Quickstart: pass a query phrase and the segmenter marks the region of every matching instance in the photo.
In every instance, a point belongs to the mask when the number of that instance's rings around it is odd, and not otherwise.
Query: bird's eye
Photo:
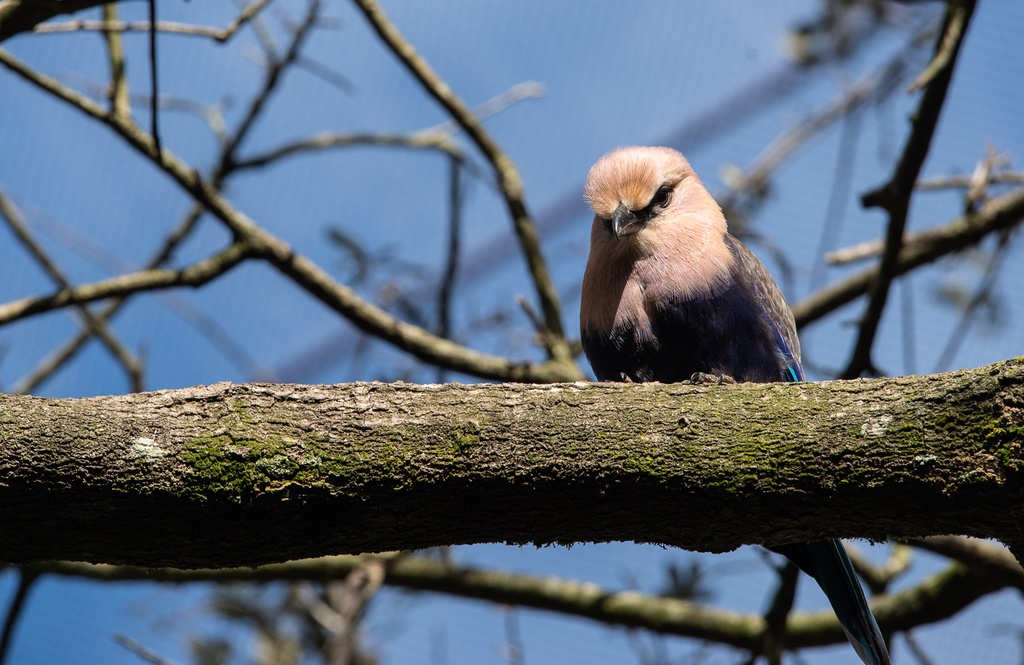
[[[659,188],[651,201],[651,207],[656,207],[663,208],[667,207],[671,199],[672,191],[672,187],[664,186]]]

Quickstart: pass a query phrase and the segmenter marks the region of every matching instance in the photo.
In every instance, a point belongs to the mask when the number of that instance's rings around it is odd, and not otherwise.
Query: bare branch
[[[210,38],[220,43],[226,42],[259,13],[272,0],[257,0],[244,8],[242,12],[223,28],[166,21],[159,21],[155,24],[157,32]],[[37,25],[32,29],[35,34],[51,34],[86,31],[101,31],[107,33],[140,32],[150,32],[152,24],[150,21],[141,21],[127,22],[117,20],[116,14],[111,17],[104,13],[104,20],[77,20],[59,23],[45,23]]]
[[[110,115],[96,103],[54,80],[27,67],[7,52],[0,48],[0,63],[26,80],[88,115],[106,124],[138,151],[152,160],[184,190],[229,228],[244,246],[247,256],[257,256],[267,261],[312,295],[347,318],[358,327],[431,364],[484,378],[511,381],[550,382],[583,378],[570,353],[568,360],[553,359],[541,364],[517,363],[505,358],[481,353],[431,334],[422,328],[404,322],[362,299],[350,289],[337,283],[317,265],[265,230],[229,204],[222,195],[196,172],[167,150],[157,160],[151,138],[128,119]],[[65,295],[58,294],[51,297],[18,301],[0,309],[0,322],[72,303]],[[141,280],[135,290],[147,290],[176,285],[184,276],[178,271],[164,271],[136,277]],[[104,282],[101,295],[88,298],[108,297],[133,290],[130,286]],[[201,271],[188,274],[189,278],[205,275],[212,266],[204,262]]]
[[[385,584],[417,591],[426,591],[544,610],[597,621],[603,624],[645,629],[657,633],[692,637],[754,650],[760,649],[767,626],[764,618],[756,614],[741,614],[686,600],[603,588],[590,583],[463,566],[420,556],[395,557],[390,553],[383,559]],[[112,582],[138,580],[178,584],[194,582],[268,582],[284,580],[332,583],[382,557],[372,554],[357,556],[331,556],[256,567],[184,570],[175,568],[145,568],[61,561],[29,564],[21,568],[35,575],[59,575]],[[872,598],[871,606],[886,633],[898,626],[904,629],[944,620],[975,601],[1008,587],[1006,582],[987,572],[955,565],[895,595]],[[839,643],[846,640],[832,611],[810,614],[798,611],[789,615],[782,640],[790,650]]]
[[[101,341],[128,376],[130,389],[135,392],[142,391],[142,363],[113,333],[102,318],[96,316],[89,308],[79,303],[75,308],[82,320],[82,325],[90,335],[94,335]],[[4,219],[15,235],[29,253],[62,291],[72,290],[72,285],[63,272],[31,235],[20,213],[0,189],[0,218]]]
[[[119,33],[104,29],[103,36],[107,50],[111,73],[111,78],[108,91],[111,111],[126,116],[130,115],[130,97],[125,72],[124,51],[122,39]],[[118,15],[117,4],[109,3],[103,6],[104,21],[116,21]]]
[[[884,564],[876,565],[869,561],[855,548],[846,543],[846,549],[854,569],[871,591],[875,594],[883,594],[894,580],[907,572],[912,561],[911,548],[901,543],[892,543],[890,556]]]
[[[173,661],[167,660],[135,640],[120,634],[113,634],[113,640],[138,657],[151,665],[178,665]]]
[[[920,191],[928,191],[952,188],[969,188],[974,184],[972,175],[957,175],[953,176],[940,176],[918,181],[916,188]],[[985,181],[988,184],[1013,184],[1020,185],[1024,184],[1024,172],[997,172],[990,173]]]
[[[874,73],[855,82],[848,87],[835,99],[822,108],[816,110],[798,124],[782,133],[769,144],[754,161],[753,165],[742,172],[737,171],[727,177],[728,192],[718,199],[724,209],[733,208],[744,194],[756,193],[766,187],[771,174],[795,151],[806,144],[808,140],[834,123],[854,112],[862,105],[875,96],[880,86],[893,76],[889,71],[880,74]]]
[[[32,571],[19,570],[18,583],[6,615],[0,635],[0,663],[5,662],[11,646],[15,630],[24,610],[25,603],[38,575]]]
[[[460,160],[464,157],[458,147],[444,134],[434,134],[419,132],[413,134],[341,133],[322,132],[304,139],[286,144],[279,147],[251,157],[239,160],[232,165],[237,170],[261,167],[286,157],[309,151],[355,146],[373,145],[438,150]]]
[[[91,330],[85,330],[76,335],[46,358],[25,377],[14,386],[12,393],[25,394],[32,391],[47,378],[72,359],[92,336]],[[178,245],[188,237],[198,221],[202,210],[199,206],[194,206],[191,212],[183,221],[176,230],[169,235],[164,244],[144,269],[149,270],[157,268],[169,260]],[[109,321],[127,301],[126,296],[113,299],[97,316],[98,320],[105,322]]]
[[[341,133],[323,132],[298,141],[292,142],[249,158],[236,160],[232,165],[238,170],[264,166],[285,157],[308,151],[355,146],[377,145],[421,149],[436,149],[466,165],[466,157],[451,137],[460,128],[456,122],[448,121],[426,129],[410,133]],[[543,88],[538,83],[526,82],[516,85],[473,110],[477,117],[482,118],[499,113],[519,101],[542,96]]]
[[[904,274],[917,267],[976,243],[988,234],[1017,226],[1024,217],[1024,190],[1018,190],[988,201],[978,212],[960,217],[945,225],[932,230],[908,236],[897,258],[894,270],[896,275]],[[838,308],[867,293],[878,278],[880,268],[876,266],[866,269],[823,288],[794,305],[793,310],[798,326],[808,325]]]
[[[153,142],[155,157],[157,161],[162,160],[162,153],[161,140],[159,132],[159,96],[157,54],[157,32],[154,28],[148,32],[148,56],[151,87],[150,119],[151,123],[150,135]],[[156,0],[147,0],[151,26],[156,26]]]
[[[307,11],[303,21],[294,29],[289,47],[282,58],[272,58],[267,66],[261,89],[253,98],[237,130],[228,140],[222,152],[222,160],[215,169],[215,174],[224,174],[234,169],[232,161],[242,140],[246,137],[279,83],[284,72],[298,60],[302,48],[316,24],[321,8],[320,0],[309,0]]]
[[[244,260],[254,256],[253,250],[244,244],[236,243],[215,255],[185,268],[177,269],[154,269],[141,271],[71,288],[64,288],[52,295],[25,298],[0,305],[0,325],[72,305],[79,305],[94,301],[136,293],[183,286],[200,286],[226,273]]]
[[[936,53],[950,49],[941,67],[928,81],[913,120],[911,132],[891,179],[887,184],[863,195],[862,202],[865,207],[881,207],[889,213],[885,245],[877,275],[871,285],[869,301],[859,326],[857,340],[846,368],[842,373],[843,378],[855,378],[866,372],[875,372],[870,355],[892,283],[898,275],[899,258],[914,185],[928,152],[952,76],[954,66],[975,5],[975,0],[950,0]],[[951,38],[952,47],[945,46]]]
[[[947,0],[950,14],[948,18],[935,54],[932,60],[926,68],[908,87],[907,92],[913,93],[931,84],[943,72],[952,70],[952,66],[966,33],[967,27],[973,11],[973,2],[969,3],[959,0]]]
[[[997,574],[1019,590],[1024,591],[1024,569],[1008,549],[991,542],[956,536],[934,536],[922,539],[907,540],[908,544],[954,559],[974,568]]]
[[[555,341],[551,346],[553,360],[568,365],[574,362],[562,325],[559,298],[546,266],[540,246],[539,235],[526,207],[521,179],[515,165],[493,140],[470,110],[438,76],[388,19],[375,0],[355,0],[357,4],[382,40],[423,86],[448,112],[463,129],[493,167],[516,231],[516,235],[530,271],[549,333]]]

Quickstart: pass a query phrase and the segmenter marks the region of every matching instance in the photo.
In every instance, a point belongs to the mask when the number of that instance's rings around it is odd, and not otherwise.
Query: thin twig
[[[912,375],[917,374],[917,337],[916,332],[913,284],[911,280],[903,280],[900,288],[901,339],[905,374]]]
[[[978,243],[989,234],[1018,226],[1024,218],[1024,190],[1017,190],[991,200],[979,212],[959,217],[940,227],[908,237],[897,258],[895,269],[897,275],[904,274],[919,266]],[[868,268],[824,287],[794,305],[793,310],[798,326],[803,327],[818,320],[838,308],[869,292],[872,284],[876,283],[879,275],[879,266]]]
[[[225,174],[234,168],[232,161],[242,140],[248,136],[250,130],[262,112],[281,79],[282,74],[298,59],[303,45],[316,25],[321,6],[320,0],[310,0],[303,21],[294,29],[291,42],[284,56],[280,58],[271,57],[269,61],[260,91],[255,95],[234,135],[229,138],[222,152],[222,159],[215,169],[215,173]]]
[[[103,36],[107,50],[111,73],[108,94],[111,112],[126,115],[130,115],[130,108],[128,86],[125,72],[124,49],[120,33],[104,29]],[[109,3],[103,6],[104,21],[116,21],[118,16],[117,4]]]
[[[61,290],[51,295],[24,298],[0,305],[0,325],[73,305],[77,305],[113,297],[124,296],[137,293],[183,286],[198,287],[226,273],[243,261],[254,256],[252,249],[241,243],[235,243],[217,254],[181,269],[160,269],[146,270]]]
[[[949,35],[954,35],[955,43],[945,64],[928,82],[915,115],[910,135],[890,181],[883,186],[862,196],[862,204],[866,207],[880,207],[888,211],[889,219],[886,234],[886,241],[876,280],[872,285],[868,304],[860,323],[857,339],[846,369],[841,373],[841,378],[856,378],[867,372],[874,372],[871,352],[892,283],[898,274],[897,268],[914,185],[928,152],[947,93],[958,53],[975,5],[974,0],[964,0],[963,5],[951,0],[936,51],[946,48],[942,46]]]
[[[157,32],[212,38],[217,42],[224,43],[232,37],[272,0],[258,0],[244,7],[242,12],[223,28],[166,21],[157,21],[156,26]],[[104,15],[104,20],[79,20],[57,23],[43,23],[34,27],[33,32],[39,34],[49,34],[88,31],[117,32],[150,32],[152,23],[147,21],[124,22]]]
[[[29,593],[38,577],[36,572],[17,569],[18,575],[18,583],[6,615],[0,637],[0,665],[6,662],[18,622],[22,616]]]
[[[449,159],[449,202],[448,244],[441,285],[438,294],[437,304],[438,316],[438,327],[437,332],[440,337],[447,339],[451,338],[451,303],[457,276],[461,242],[462,213],[461,166],[458,158],[453,157]],[[443,382],[444,378],[443,370],[438,370],[437,382]]]
[[[507,606],[501,609],[504,616],[505,640],[503,645],[504,659],[512,665],[525,665],[525,651],[523,645],[522,631],[520,626],[519,615],[516,606]]]
[[[951,68],[966,32],[973,6],[973,1],[969,6],[961,0],[948,0],[948,9],[951,13],[933,58],[925,69],[907,88],[907,93],[913,93],[931,84],[943,71]]]
[[[734,208],[742,195],[761,190],[765,187],[771,174],[797,149],[806,145],[809,139],[841,119],[848,116],[874,97],[884,79],[881,75],[871,74],[849,86],[840,96],[822,108],[815,111],[795,126],[781,134],[768,145],[754,161],[753,166],[729,179],[729,190],[725,196],[717,198],[724,209]]]
[[[918,665],[934,665],[934,661],[930,658],[918,642],[911,631],[906,631],[903,636],[906,643],[912,655],[916,658]]]
[[[512,160],[500,149],[462,100],[440,78],[391,23],[375,0],[354,0],[377,34],[435,100],[439,102],[463,129],[493,167],[533,281],[549,333],[552,337],[551,356],[553,360],[567,364],[574,363],[569,345],[565,338],[558,295],[543,257],[538,234],[533,220],[527,211],[520,175]]]
[[[295,65],[306,71],[339,90],[345,93],[350,93],[354,92],[356,88],[352,81],[338,72],[316,61],[304,56],[300,56],[295,60]]]
[[[375,145],[439,150],[459,160],[465,169],[470,166],[466,156],[451,138],[460,127],[451,120],[428,128],[410,133],[341,133],[323,132],[235,162],[233,166],[237,169],[261,167],[285,157],[308,151],[357,146]],[[536,83],[525,82],[516,85],[475,108],[472,112],[479,118],[484,118],[501,112],[522,100],[540,97],[543,93],[543,87]]]
[[[958,175],[954,176],[941,176],[919,181],[914,187],[920,191],[929,191],[953,188],[969,188],[974,184],[973,175]],[[986,184],[1024,184],[1024,172],[1001,172],[997,173],[990,173],[985,181]]]
[[[482,120],[500,113],[526,99],[538,99],[544,97],[544,86],[538,82],[526,81],[517,84],[472,109],[472,115],[478,120]],[[462,129],[462,125],[454,120],[449,120],[422,131],[429,134],[436,133],[440,134],[453,135]]]
[[[515,301],[529,321],[534,329],[537,335],[543,335],[544,329],[544,322],[533,307],[530,301],[524,295],[517,294]]]
[[[83,330],[49,355],[35,368],[12,387],[12,393],[25,394],[33,391],[46,379],[71,360],[92,336],[91,330]],[[175,231],[170,234],[153,258],[144,266],[143,270],[150,270],[160,267],[169,260],[177,247],[189,236],[199,220],[202,208],[196,205]],[[96,317],[100,322],[108,322],[127,302],[127,296],[114,298]]]
[[[977,320],[976,314],[978,309],[990,300],[1000,271],[1004,264],[1008,253],[1010,233],[1004,230],[1000,235],[998,245],[989,261],[981,280],[975,292],[963,308],[958,324],[950,335],[947,343],[935,365],[935,372],[940,372],[950,365],[961,345],[965,340],[970,329]]]
[[[463,159],[463,155],[449,137],[442,134],[430,134],[418,132],[412,134],[338,133],[323,132],[235,162],[232,168],[239,170],[261,167],[286,157],[309,151],[356,146],[392,146],[409,148],[438,150],[455,158]]]
[[[197,172],[168,151],[156,163],[152,139],[129,119],[112,116],[92,100],[25,65],[5,50],[0,49],[0,63],[30,83],[108,126],[137,151],[152,160],[186,192],[231,230],[235,237],[246,242],[246,250],[267,261],[314,297],[344,316],[358,327],[429,363],[478,377],[498,380],[541,383],[580,380],[582,376],[571,355],[571,348],[567,343],[568,363],[555,358],[540,364],[514,363],[507,358],[481,353],[436,336],[419,327],[404,322],[362,299],[350,289],[339,284],[318,266],[234,208]],[[71,303],[66,297],[59,294],[47,298],[31,299],[0,307],[0,314],[17,319],[37,306],[48,310]],[[104,297],[115,296],[122,287],[107,284],[111,289]],[[167,286],[174,286],[179,277],[161,282]],[[148,284],[162,280],[144,281]]]
[[[128,376],[130,388],[133,392],[143,391],[142,364],[111,331],[104,320],[98,317],[85,305],[79,304],[75,307],[82,320],[83,328],[91,335],[95,336],[101,341]],[[20,243],[59,288],[65,291],[73,289],[70,281],[59,267],[49,256],[32,235],[20,212],[0,189],[0,218],[4,219]]]
[[[159,115],[159,106],[158,101],[159,97],[157,51],[157,31],[155,27],[148,32],[148,41],[151,89],[151,129],[150,133],[153,143],[155,158],[158,162],[162,159],[162,152],[158,121]],[[156,17],[156,0],[148,0],[148,6],[151,26],[155,26],[157,22]]]
[[[203,108],[203,114],[220,140],[221,154],[218,162],[221,166],[211,176],[211,186],[219,189],[232,170],[232,155],[254,124],[255,120],[275,86],[265,84],[251,103],[245,117],[250,121],[244,123],[230,136],[224,133],[222,123],[213,123],[214,113]],[[240,370],[249,375],[267,376],[258,365],[219,325],[216,320],[196,312],[179,308],[178,313],[212,343],[217,348]],[[32,372],[17,383],[13,391],[21,393],[32,391],[44,380],[73,358],[91,336],[87,330],[74,337],[46,358]],[[164,244],[142,270],[154,270],[169,261],[176,248],[189,236],[201,217],[203,208],[197,204],[191,208],[175,231],[171,233]],[[113,300],[97,317],[102,322],[114,316],[127,301],[127,296],[121,296]],[[253,18],[258,9],[267,4],[267,0],[262,0],[247,6],[236,20]],[[161,106],[171,108],[175,100],[159,99]],[[270,54],[274,52],[273,44],[265,44]],[[303,33],[294,35],[295,42],[302,38]],[[272,77],[268,72],[267,79]]]
[[[164,658],[155,652],[149,649],[136,640],[116,633],[113,636],[114,641],[146,662],[152,665],[175,665],[175,662]]]

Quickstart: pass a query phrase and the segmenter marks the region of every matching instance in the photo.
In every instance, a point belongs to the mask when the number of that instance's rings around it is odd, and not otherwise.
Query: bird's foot
[[[713,374],[714,373],[695,372],[686,383],[697,385],[704,384],[715,384],[719,385],[726,384],[734,384],[738,382],[732,377],[723,373]]]

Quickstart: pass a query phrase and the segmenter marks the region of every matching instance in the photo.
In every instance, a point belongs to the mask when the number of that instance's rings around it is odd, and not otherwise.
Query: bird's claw
[[[696,385],[713,383],[718,385],[727,384],[734,384],[738,382],[732,377],[723,373],[719,373],[715,374],[702,372],[695,372],[686,383]]]

